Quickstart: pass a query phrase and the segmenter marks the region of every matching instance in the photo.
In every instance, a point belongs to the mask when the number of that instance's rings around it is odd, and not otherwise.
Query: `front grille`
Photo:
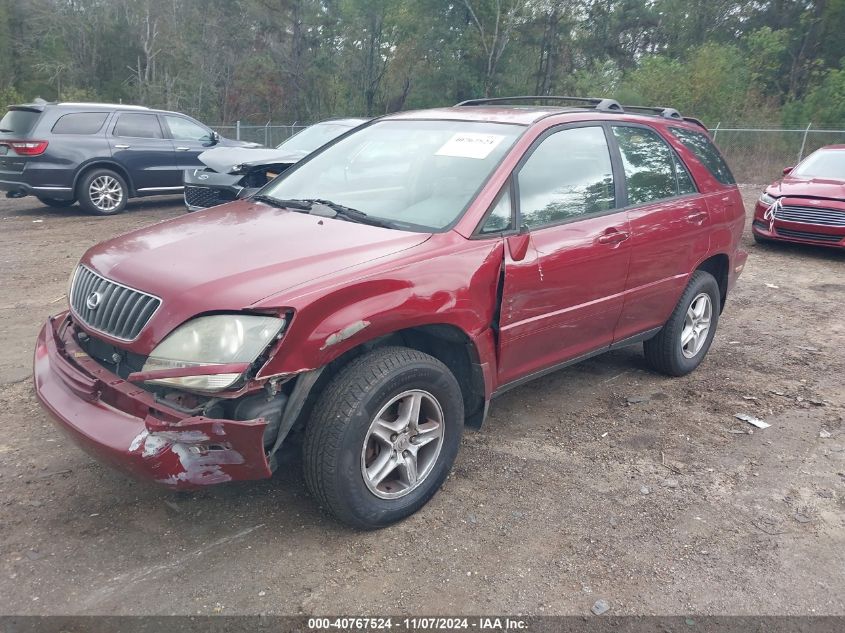
[[[845,210],[839,210],[816,207],[790,206],[785,205],[776,209],[775,215],[776,219],[785,221],[818,225],[822,226],[845,227]]]
[[[184,196],[187,206],[207,208],[235,200],[236,196],[233,192],[207,187],[186,185],[184,189]]]
[[[118,339],[129,341],[134,340],[160,305],[161,301],[156,297],[108,280],[84,266],[79,266],[75,274],[70,295],[70,304],[76,316],[91,328]]]
[[[776,227],[777,234],[786,237],[834,243],[838,242],[843,239],[843,236],[804,231],[800,231]]]

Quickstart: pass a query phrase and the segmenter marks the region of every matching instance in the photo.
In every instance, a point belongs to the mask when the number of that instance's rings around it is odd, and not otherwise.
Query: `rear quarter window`
[[[693,153],[696,157],[721,184],[731,185],[736,183],[735,179],[722,155],[706,134],[687,129],[672,127],[671,132],[683,145]]]
[[[63,115],[57,120],[52,129],[53,134],[93,134],[100,130],[109,113],[75,113]]]
[[[8,110],[0,121],[0,133],[12,133],[16,135],[26,135],[32,130],[41,114],[41,112],[30,110]]]

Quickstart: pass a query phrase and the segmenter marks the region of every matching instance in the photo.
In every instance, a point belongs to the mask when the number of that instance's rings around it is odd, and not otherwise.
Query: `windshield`
[[[790,175],[808,178],[815,178],[845,180],[845,150],[819,150],[809,156],[792,171]]]
[[[306,128],[280,144],[276,149],[283,149],[292,152],[304,152],[309,153],[315,150],[349,130],[355,126],[336,122],[322,122]]]
[[[5,133],[13,133],[20,136],[26,135],[34,126],[41,113],[36,111],[26,110],[9,110],[0,120],[0,132]]]
[[[515,125],[458,121],[386,120],[375,123],[352,134],[296,167],[269,185],[262,193],[282,200],[321,199],[356,209],[374,218],[385,220],[398,227],[421,230],[440,230],[450,225],[459,217],[525,127]]]

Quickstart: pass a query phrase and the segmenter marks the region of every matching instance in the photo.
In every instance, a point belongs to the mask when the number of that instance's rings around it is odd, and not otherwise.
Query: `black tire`
[[[317,502],[342,522],[360,529],[375,529],[389,525],[409,516],[426,504],[441,486],[448,475],[458,451],[463,428],[464,414],[461,391],[456,379],[446,366],[437,359],[418,351],[402,347],[387,347],[374,350],[354,360],[334,377],[320,396],[305,430],[303,449],[303,463],[306,485]],[[432,396],[440,406],[442,414],[442,442],[427,476],[422,477],[419,484],[399,498],[387,499],[381,498],[371,491],[364,479],[365,443],[371,425],[383,407],[408,390],[421,390]]]
[[[82,208],[89,213],[104,216],[120,214],[125,208],[129,194],[127,183],[121,175],[109,169],[100,168],[91,170],[83,175],[77,186],[77,198]],[[96,181],[108,183],[110,191],[114,191],[114,197],[119,198],[114,205],[115,200],[106,201],[103,199],[98,199],[92,195],[92,184]]]
[[[38,197],[37,199],[43,204],[50,207],[57,208],[66,208],[72,206],[77,201],[73,199],[67,200],[63,200],[50,198]]]
[[[650,366],[659,372],[672,376],[683,376],[694,370],[702,361],[710,347],[717,328],[721,308],[719,287],[714,277],[708,272],[697,270],[693,274],[676,307],[661,331],[654,337],[644,342],[645,357]],[[691,357],[685,355],[681,338],[691,303],[703,294],[709,296],[711,316],[709,328],[699,350]]]

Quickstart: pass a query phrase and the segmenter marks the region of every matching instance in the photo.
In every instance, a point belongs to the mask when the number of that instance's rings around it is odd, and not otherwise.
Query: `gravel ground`
[[[703,365],[690,376],[672,380],[647,371],[638,347],[607,354],[512,391],[496,401],[482,431],[467,430],[454,471],[440,493],[420,513],[396,526],[373,533],[354,533],[322,515],[306,494],[295,449],[270,481],[221,486],[192,495],[179,495],[126,478],[97,463],[60,435],[37,404],[31,384],[31,353],[38,328],[48,315],[62,310],[69,273],[84,250],[99,240],[183,213],[178,197],[131,202],[127,213],[110,219],[85,216],[77,209],[51,210],[29,198],[0,201],[0,314],[4,323],[0,336],[0,614],[466,614],[501,613],[586,615],[598,598],[608,601],[611,614],[845,614],[845,352],[845,253],[791,246],[756,246],[746,228],[749,263],[727,304],[714,345]],[[766,419],[772,426],[760,431],[733,417],[740,411]],[[760,187],[746,187],[748,213]]]

